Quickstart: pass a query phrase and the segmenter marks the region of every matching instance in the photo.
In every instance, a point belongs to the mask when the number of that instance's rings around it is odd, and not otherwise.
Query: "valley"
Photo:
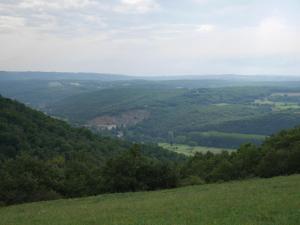
[[[56,118],[60,118],[76,126],[82,126],[102,135],[121,138],[130,141],[146,143],[156,143],[163,142],[180,144],[192,146],[201,146],[228,149],[234,149],[247,142],[259,144],[267,137],[283,129],[294,127],[300,123],[300,101],[298,81],[265,81],[257,78],[236,80],[232,77],[219,80],[211,78],[198,78],[194,80],[155,80],[137,79],[130,77],[116,77],[109,80],[101,78],[90,80],[90,77],[79,79],[80,75],[69,74],[70,78],[65,75],[60,78],[48,78],[44,80],[13,80],[6,76],[0,87],[0,92],[8,97],[15,98]]]
[[[286,84],[247,86],[228,86],[215,80],[217,87],[205,88],[195,81],[192,87],[178,88],[173,86],[176,81],[118,80],[109,81],[81,80],[60,79],[40,80],[10,80],[0,84],[0,112],[0,207],[1,224],[45,224],[49,221],[56,224],[96,224],[100,221],[109,224],[255,224],[294,224],[300,216],[296,210],[299,200],[299,159],[300,116],[298,88],[294,84]],[[186,85],[192,83],[177,81]]]
[[[237,1],[190,0],[186,1],[140,0],[1,0],[0,6],[0,225],[300,225],[300,9],[300,0],[271,1],[267,0]]]

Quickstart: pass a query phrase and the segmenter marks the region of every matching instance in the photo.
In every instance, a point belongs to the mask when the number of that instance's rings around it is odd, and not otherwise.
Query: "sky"
[[[25,71],[90,72],[156,76],[161,75],[243,74],[248,75],[256,74],[300,75],[300,0],[294,0],[0,0],[0,70]]]

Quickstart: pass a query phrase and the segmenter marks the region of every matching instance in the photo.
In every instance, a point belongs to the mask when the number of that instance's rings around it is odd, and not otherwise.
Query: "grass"
[[[279,111],[292,110],[296,110],[300,109],[300,105],[298,103],[286,102],[276,102],[265,99],[261,100],[261,99],[259,100],[255,100],[255,104],[264,105],[269,105],[271,106],[273,111]]]
[[[193,156],[196,152],[200,152],[205,153],[209,151],[213,153],[219,153],[223,151],[234,151],[234,149],[218,148],[213,147],[197,146],[192,146],[180,144],[175,144],[171,145],[168,143],[159,143],[159,146],[163,148],[177,153],[186,155],[187,156]]]
[[[233,133],[224,132],[212,131],[208,131],[206,132],[201,132],[201,136],[206,137],[216,137],[227,138],[244,139],[252,139],[263,140],[267,137],[263,135],[251,134]]]
[[[59,225],[295,225],[300,223],[300,174],[287,177],[278,177],[270,179],[257,179],[218,184],[211,184],[199,186],[193,186],[175,189],[151,192],[128,193],[122,194],[111,194],[85,198],[34,203],[0,208],[0,225],[48,225],[52,224]]]

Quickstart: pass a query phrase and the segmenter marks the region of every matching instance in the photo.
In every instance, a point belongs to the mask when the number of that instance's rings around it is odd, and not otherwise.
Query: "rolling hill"
[[[31,109],[20,103],[0,96],[0,202],[7,204],[60,198],[65,197],[85,196],[104,192],[105,187],[101,187],[103,183],[101,174],[102,169],[108,160],[120,154],[124,154],[135,146],[131,143],[124,141],[99,136],[94,134],[87,129],[81,128],[74,128],[65,122],[55,119],[35,110]],[[183,157],[154,145],[149,146],[143,145],[140,146],[141,158],[145,163],[154,161],[159,165],[164,161],[176,161],[184,159]]]
[[[214,154],[210,152],[197,152],[194,157],[187,158],[163,149],[156,145],[139,145],[96,135],[84,128],[73,128],[65,122],[52,118],[15,101],[0,97],[0,199],[0,203],[6,205],[19,203],[64,198],[91,196],[105,193],[145,191],[172,188],[183,186],[247,179],[255,177],[267,178],[284,175],[298,174],[300,170],[300,156],[299,152],[300,128],[284,130],[268,138],[258,147],[252,144],[244,144],[235,151],[225,151]],[[292,193],[289,189],[288,194]]]
[[[283,92],[287,93],[292,92],[297,93],[297,90],[284,87],[240,87],[188,89],[181,88],[177,89],[157,87],[150,86],[142,88],[137,85],[133,87],[121,87],[113,88],[71,96],[48,106],[45,110],[50,114],[66,119],[72,123],[86,126],[100,133],[106,130],[111,130],[109,134],[119,135],[131,141],[146,142],[171,142],[182,144],[226,148],[236,148],[241,144],[247,142],[258,144],[262,142],[265,137],[277,132],[282,129],[290,128],[300,124],[300,107],[294,99],[292,106],[281,107],[271,104],[262,104],[256,100],[272,98],[275,103],[281,99],[274,99],[272,93]]]
[[[17,225],[45,225],[49,223],[59,225],[96,225],[100,224],[111,225],[139,225],[143,224],[148,225],[153,224],[176,225],[188,224],[191,225],[205,225],[209,224],[222,225],[277,225],[298,224],[300,220],[299,204],[300,202],[300,175],[294,175],[287,177],[279,177],[268,179],[256,179],[219,184],[213,184],[187,187],[176,189],[160,191],[102,195],[94,197],[76,199],[52,201],[19,205],[10,207],[0,208],[0,225],[6,225],[10,224]]]
[[[19,100],[29,106],[40,110],[50,115],[67,121],[76,126],[84,126],[103,135],[116,137],[136,142],[147,143],[173,143],[194,146],[212,147],[221,149],[236,148],[242,143],[249,142],[259,145],[266,137],[283,129],[290,128],[300,124],[300,97],[299,80],[290,78],[270,77],[265,78],[237,76],[230,75],[222,77],[215,76],[188,77],[182,81],[179,77],[173,80],[167,80],[157,77],[152,79],[95,74],[20,72],[2,72],[2,79],[0,83],[0,93],[4,96]]]

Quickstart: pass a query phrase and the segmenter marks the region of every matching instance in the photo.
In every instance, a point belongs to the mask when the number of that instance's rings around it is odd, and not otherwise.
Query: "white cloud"
[[[289,25],[284,19],[275,17],[268,17],[263,20],[256,28],[255,33],[255,38],[257,45],[256,44],[257,49],[270,54],[296,52],[300,53],[300,40],[299,42],[300,29],[296,27]]]
[[[102,14],[110,9],[109,5],[103,1],[93,0],[50,0],[52,1],[44,0],[23,0],[6,1],[0,2],[0,13],[2,14],[0,20],[0,31],[13,32],[20,35],[23,33],[34,33],[37,35],[51,34],[55,36],[61,36],[76,37],[85,35],[89,35],[107,27],[105,19]]]
[[[278,35],[283,32],[287,29],[288,29],[288,25],[286,24],[284,20],[276,17],[268,17],[261,21],[261,22],[258,27],[260,33],[268,34],[268,33],[272,34],[276,33]]]
[[[202,32],[210,32],[214,30],[215,28],[215,26],[210,24],[202,24],[204,25],[200,25],[197,27],[197,31]]]
[[[25,23],[24,19],[20,17],[8,16],[0,16],[0,32],[14,32],[23,27]]]
[[[195,3],[200,4],[206,4],[210,2],[212,0],[191,0]]]
[[[120,4],[114,8],[116,12],[127,13],[135,13],[142,14],[147,13],[158,10],[160,7],[160,5],[154,0],[121,0]]]
[[[77,9],[94,6],[99,4],[99,2],[92,0],[50,0],[52,1],[44,0],[23,0],[19,5],[19,7],[23,8],[40,10],[55,9]]]

